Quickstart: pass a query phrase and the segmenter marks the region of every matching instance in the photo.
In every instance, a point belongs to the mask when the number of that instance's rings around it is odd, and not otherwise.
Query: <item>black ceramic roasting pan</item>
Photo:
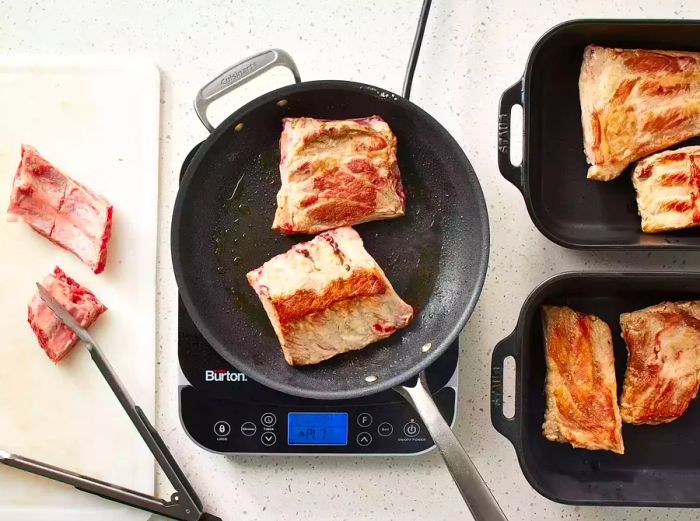
[[[501,173],[522,192],[530,215],[537,228],[549,239],[565,247],[581,249],[700,249],[700,228],[657,234],[645,234],[641,232],[634,191],[628,170],[615,180],[606,182],[587,180],[586,175],[588,166],[584,154],[578,86],[578,80],[584,48],[589,44],[625,48],[700,51],[700,21],[678,20],[575,20],[558,25],[542,36],[531,51],[523,77],[504,92],[500,101],[498,129],[498,160]],[[510,115],[513,105],[523,105],[523,157],[521,165],[515,166],[510,163]],[[700,143],[700,139],[696,138],[671,148]]]
[[[491,382],[491,417],[494,427],[513,443],[523,473],[535,490],[551,500],[567,504],[700,507],[700,398],[693,401],[683,416],[668,424],[656,426],[634,426],[623,423],[624,456],[605,451],[589,451],[546,440],[542,434],[545,406],[544,392],[545,362],[540,310],[542,304],[567,305],[578,311],[596,314],[608,323],[612,331],[618,388],[620,393],[627,357],[626,348],[620,335],[619,314],[665,301],[700,299],[700,273],[589,273],[564,273],[546,281],[531,293],[523,305],[515,331],[497,345],[492,355]],[[503,415],[503,361],[511,356],[516,360],[515,415],[509,419]]]

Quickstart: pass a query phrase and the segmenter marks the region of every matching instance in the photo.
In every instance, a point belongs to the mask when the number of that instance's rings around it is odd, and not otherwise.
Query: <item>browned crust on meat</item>
[[[618,453],[624,453],[621,431],[621,423],[617,401],[611,335],[608,325],[598,317],[577,312],[567,307],[542,306],[547,368],[547,408],[543,430],[545,436],[552,441],[569,443],[576,447],[592,450],[611,450]]]
[[[323,120],[311,118],[284,118],[284,128],[280,142],[281,154],[280,171],[283,183],[277,197],[278,206],[272,228],[284,234],[301,233],[313,233],[372,220],[394,218],[405,214],[405,196],[396,157],[396,139],[386,123],[378,115],[367,118],[344,120]]]
[[[280,324],[284,328],[290,324],[312,314],[322,312],[334,304],[341,302],[383,294],[387,291],[387,287],[383,279],[376,272],[368,270],[358,270],[348,278],[334,280],[320,293],[304,289],[281,298],[273,299],[271,302],[277,314]]]

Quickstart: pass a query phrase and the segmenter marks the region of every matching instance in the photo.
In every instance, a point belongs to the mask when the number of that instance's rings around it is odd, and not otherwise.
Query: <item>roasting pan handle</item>
[[[491,419],[492,423],[495,429],[509,440],[517,449],[519,445],[520,419],[521,411],[518,410],[516,398],[516,406],[513,418],[507,418],[503,413],[503,383],[504,379],[503,370],[503,364],[505,359],[510,356],[514,357],[516,368],[516,382],[517,380],[517,373],[520,369],[520,363],[516,340],[516,332],[513,333],[498,343],[494,350],[492,355],[491,372],[491,397],[490,395]]]
[[[498,163],[501,174],[509,181],[522,191],[522,165],[512,165],[510,158],[511,113],[513,105],[522,105],[522,80],[519,80],[505,91],[502,95],[499,103],[498,126]]]
[[[198,91],[194,104],[195,111],[201,122],[210,132],[214,132],[214,127],[207,118],[206,113],[207,108],[212,102],[267,71],[277,66],[283,66],[291,71],[297,84],[301,81],[300,74],[291,56],[286,52],[280,49],[271,49],[247,58],[223,71]]]

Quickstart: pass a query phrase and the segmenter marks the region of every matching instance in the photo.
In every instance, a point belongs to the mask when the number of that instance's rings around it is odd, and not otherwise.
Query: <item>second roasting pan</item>
[[[695,249],[700,248],[700,228],[656,234],[642,234],[629,168],[614,181],[603,182],[588,180],[586,176],[588,166],[584,155],[580,105],[578,91],[578,79],[585,45],[592,44],[613,47],[700,51],[700,21],[576,20],[558,25],[542,36],[531,51],[523,77],[504,92],[500,101],[498,128],[498,160],[501,173],[522,192],[530,215],[537,228],[549,239],[565,247],[583,249]],[[523,157],[521,166],[510,163],[510,112],[515,104],[523,106]],[[700,143],[700,139],[694,138],[671,148]]]
[[[493,352],[491,372],[491,417],[494,427],[514,444],[522,471],[529,482],[539,493],[552,500],[562,503],[586,505],[614,505],[700,507],[700,399],[693,400],[684,415],[669,424],[654,426],[635,426],[623,424],[625,455],[619,455],[606,451],[589,451],[546,440],[542,434],[545,407],[544,386],[546,372],[540,310],[542,304],[567,305],[578,311],[596,314],[608,323],[612,331],[618,389],[620,393],[627,357],[626,348],[620,335],[619,314],[665,301],[700,299],[700,273],[590,273],[566,273],[548,280],[532,292],[523,305],[515,331],[499,343]],[[503,361],[510,356],[514,357],[516,366],[515,415],[509,419],[503,415]]]

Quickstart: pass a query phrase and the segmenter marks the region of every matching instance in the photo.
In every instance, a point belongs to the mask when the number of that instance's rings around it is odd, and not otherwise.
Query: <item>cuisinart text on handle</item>
[[[235,372],[219,369],[214,370],[205,370],[205,382],[246,382],[247,378],[245,374],[241,372]]]
[[[234,71],[221,79],[220,82],[221,85],[227,85],[233,82],[238,80],[252,71],[257,67],[257,63],[253,62],[241,69]]]

